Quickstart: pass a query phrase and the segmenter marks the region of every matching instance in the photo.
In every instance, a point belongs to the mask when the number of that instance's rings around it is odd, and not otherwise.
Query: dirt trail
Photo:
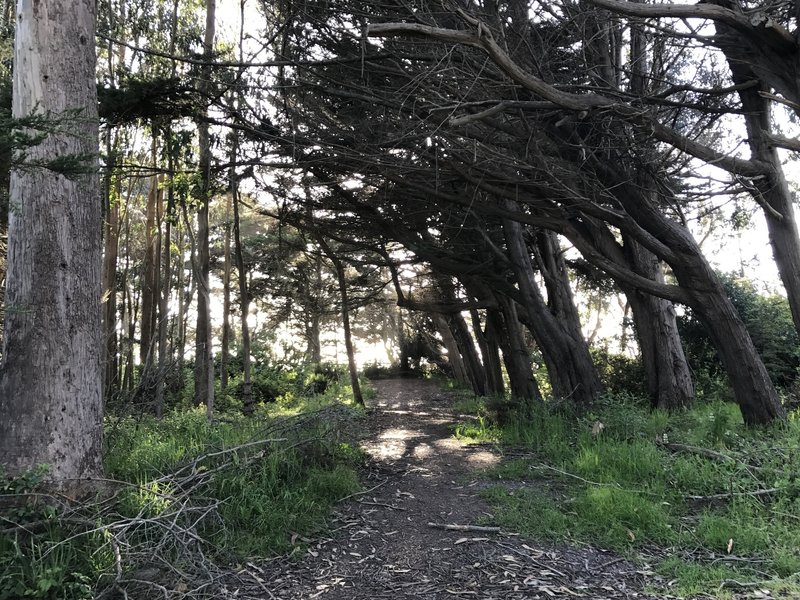
[[[363,445],[373,458],[363,484],[368,491],[342,503],[333,521],[331,537],[313,541],[300,559],[285,557],[242,565],[236,585],[229,589],[230,597],[243,598],[350,600],[417,598],[432,599],[473,598],[487,600],[574,598],[601,599],[635,598],[644,600],[661,598],[641,592],[646,576],[638,567],[612,554],[591,548],[541,545],[508,532],[452,531],[431,527],[428,523],[477,524],[490,513],[478,492],[485,485],[478,471],[497,462],[499,457],[483,448],[466,447],[452,437],[451,425],[457,420],[451,410],[452,396],[432,383],[414,380],[376,381],[377,397],[370,403],[369,432]]]

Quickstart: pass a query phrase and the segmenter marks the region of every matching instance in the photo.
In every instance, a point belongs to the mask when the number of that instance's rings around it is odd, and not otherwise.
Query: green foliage
[[[2,516],[3,529],[0,533],[0,600],[10,600],[23,597],[52,599],[83,600],[93,598],[93,582],[100,574],[99,565],[93,557],[98,548],[96,536],[87,536],[72,542],[72,529],[60,522],[59,509],[52,498],[37,492],[48,470],[47,465],[40,465],[14,478],[6,477],[0,466],[0,503],[3,507]]]
[[[800,340],[794,327],[788,302],[785,298],[776,294],[763,294],[748,280],[727,274],[720,276],[722,283],[748,330],[756,348],[759,352],[774,383],[781,388],[788,388],[796,380],[800,363]],[[697,376],[697,390],[707,395],[719,395],[725,388],[718,383],[723,379],[723,369],[711,342],[701,323],[696,318],[688,308],[686,314],[679,318],[679,328],[690,364]]]
[[[423,373],[420,369],[414,370],[404,370],[400,363],[394,363],[389,365],[381,364],[377,362],[373,362],[364,366],[362,370],[364,376],[371,380],[389,379],[403,377],[422,377]]]
[[[456,438],[463,441],[484,443],[487,442],[498,442],[500,439],[500,428],[489,420],[487,416],[478,415],[473,419],[457,424],[454,428],[454,434]]]
[[[482,431],[491,430],[495,439],[528,450],[527,457],[508,462],[488,472],[503,484],[487,489],[483,495],[493,505],[494,522],[506,528],[540,538],[595,543],[630,553],[655,544],[668,549],[669,558],[657,566],[659,571],[675,581],[674,594],[695,594],[717,588],[722,580],[758,581],[777,597],[794,597],[800,565],[800,532],[796,520],[800,505],[800,462],[796,457],[800,442],[800,420],[795,413],[787,423],[756,431],[745,428],[735,405],[722,402],[701,403],[692,410],[673,414],[650,410],[642,401],[622,393],[601,398],[589,414],[578,416],[551,404],[538,408],[529,419],[517,418],[500,427],[489,420],[482,424]],[[686,447],[706,450],[679,451]],[[664,442],[681,445],[670,448]]]
[[[591,350],[592,358],[605,389],[611,394],[627,394],[642,397],[647,397],[646,378],[641,360],[621,354],[615,354],[604,348],[593,347]]]
[[[130,76],[116,89],[99,85],[97,89],[100,117],[110,125],[116,126],[141,121],[148,123],[169,122],[176,121],[183,117],[197,117],[201,111],[196,92],[196,87],[175,77],[163,77],[141,78]]]

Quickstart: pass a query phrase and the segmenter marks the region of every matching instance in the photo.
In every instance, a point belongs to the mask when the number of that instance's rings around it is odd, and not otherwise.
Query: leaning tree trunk
[[[472,309],[470,313],[472,325],[476,340],[482,356],[486,377],[487,389],[487,393],[495,396],[502,397],[505,393],[505,389],[503,380],[499,344],[496,336],[489,334],[490,328],[488,316],[485,328],[482,323],[480,315],[477,309]]]
[[[580,332],[575,332],[573,327],[559,319],[550,311],[542,298],[535,280],[529,251],[524,239],[521,224],[509,219],[504,219],[503,228],[509,255],[523,301],[523,307],[527,314],[528,320],[527,324],[542,354],[546,365],[554,396],[558,398],[570,398],[579,404],[589,404],[602,392],[602,386],[592,361],[586,341]],[[549,277],[556,277],[557,273],[551,273]]]
[[[6,326],[0,380],[0,460],[9,474],[19,474],[38,464],[50,465],[49,478],[58,483],[101,475],[103,390],[101,302],[101,204],[96,163],[98,152],[98,126],[95,75],[95,0],[76,0],[68,5],[57,0],[19,1],[16,23],[13,116],[18,119],[36,113],[66,120],[39,145],[27,151],[29,160],[41,164],[71,156],[83,157],[82,172],[68,176],[40,167],[15,170],[11,177],[9,232]]]
[[[750,425],[767,423],[786,415],[774,386],[744,324],[713,270],[701,252],[690,232],[680,224],[671,220],[650,203],[644,200],[637,189],[630,189],[630,184],[621,184],[615,191],[626,211],[651,235],[669,249],[662,258],[671,266],[677,282],[684,290],[688,297],[687,303],[695,312],[705,327],[720,356],[745,422]]]
[[[651,295],[619,282],[620,287],[626,295],[632,314],[646,378],[648,394],[654,407],[669,410],[684,408],[690,406],[694,398],[694,386],[677,327],[676,313],[672,302]],[[625,236],[624,247],[625,253],[636,274],[664,284],[664,274],[659,259],[652,253],[633,240]]]
[[[461,313],[450,314],[448,320],[452,331],[462,355],[470,384],[474,392],[478,396],[486,396],[487,378],[483,365],[476,350],[474,341],[464,318]]]
[[[448,363],[452,371],[453,378],[460,384],[466,387],[471,385],[467,371],[456,340],[449,326],[448,320],[443,314],[437,313],[431,313],[431,317],[441,337],[448,355]]]
[[[484,367],[477,353],[474,342],[464,318],[461,313],[449,313],[445,318],[449,329],[452,333],[460,353],[469,384],[475,394],[479,396],[486,396],[487,378]],[[437,286],[441,300],[445,303],[455,304],[459,301],[456,298],[452,280],[446,276],[438,277]]]

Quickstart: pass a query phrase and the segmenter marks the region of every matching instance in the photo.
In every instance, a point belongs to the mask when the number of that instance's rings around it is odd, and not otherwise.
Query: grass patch
[[[489,433],[503,444],[527,450],[526,458],[512,460],[491,470],[487,475],[507,483],[486,489],[484,495],[493,507],[494,523],[532,537],[602,545],[629,554],[661,547],[673,555],[657,568],[671,582],[670,593],[690,595],[702,592],[714,594],[729,581],[757,583],[776,597],[797,597],[800,574],[800,471],[797,451],[800,446],[800,420],[795,413],[787,422],[768,429],[745,429],[736,406],[718,402],[705,403],[690,411],[673,414],[655,411],[630,396],[618,395],[600,401],[590,414],[577,415],[559,406],[538,407],[528,418],[509,419],[502,427],[488,418],[477,433]],[[752,494],[764,490],[774,490],[766,495]]]
[[[141,573],[160,572],[131,592],[134,597],[154,597],[160,594],[158,586],[210,585],[196,580],[199,574],[213,580],[213,564],[237,562],[251,556],[268,556],[301,548],[306,538],[322,531],[333,504],[360,489],[357,472],[365,457],[355,441],[359,410],[335,401],[348,392],[342,387],[311,398],[291,397],[260,407],[256,417],[248,419],[236,414],[221,414],[218,422],[208,423],[202,410],[174,411],[160,421],[150,417],[109,419],[107,432],[106,475],[117,482],[99,491],[96,500],[72,504],[49,500],[30,502],[40,490],[41,470],[16,479],[2,479],[3,530],[0,536],[0,600],[25,597],[77,600],[92,598],[118,578],[143,580]]]

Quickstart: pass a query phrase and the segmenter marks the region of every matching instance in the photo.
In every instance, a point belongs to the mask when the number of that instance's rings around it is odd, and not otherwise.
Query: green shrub
[[[788,302],[785,297],[775,294],[766,294],[759,292],[750,280],[740,278],[733,274],[721,274],[720,279],[744,323],[774,383],[784,389],[788,389],[797,378],[800,367],[800,340],[794,327]],[[698,379],[697,390],[708,395],[726,391],[724,384],[720,385],[720,380],[724,379],[724,370],[708,335],[690,308],[679,318],[679,328],[690,364]]]
[[[591,350],[592,358],[605,389],[611,394],[626,394],[646,398],[647,394],[646,379],[643,366],[640,359],[616,353],[612,353],[606,348],[593,347]]]

